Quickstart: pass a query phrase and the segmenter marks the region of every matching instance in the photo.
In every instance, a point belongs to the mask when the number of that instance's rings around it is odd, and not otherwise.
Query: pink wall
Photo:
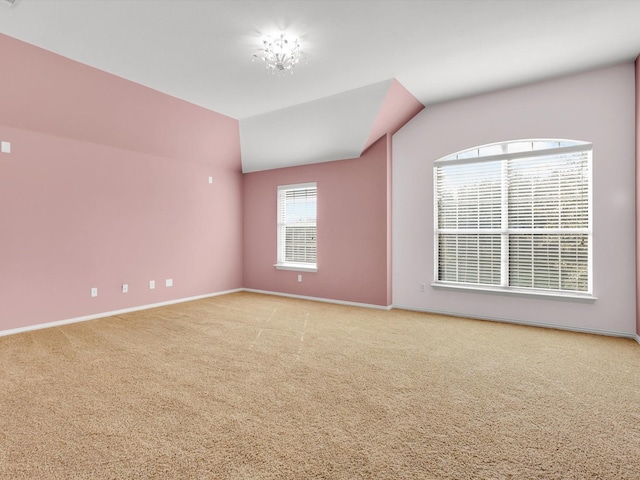
[[[2,91],[0,95],[0,140],[11,142],[11,154],[0,154],[0,331],[222,291],[242,287],[242,183],[237,121],[2,35],[0,35],[2,58]],[[120,293],[121,283],[129,283],[129,294]],[[98,287],[98,298],[90,298],[90,287]],[[167,278],[173,278],[174,287],[164,288]],[[148,281],[156,280],[156,290],[149,290]]]
[[[639,217],[640,209],[640,55],[635,62],[635,121],[636,135],[635,139],[636,143],[636,289],[636,300],[637,304],[636,317],[636,335],[640,338],[640,215]]]
[[[591,331],[630,335],[636,332],[636,308],[635,213],[636,209],[635,170],[636,142],[634,64],[620,65],[512,89],[427,107],[393,136],[393,302],[396,306],[492,319],[542,324]],[[433,224],[433,161],[466,148],[500,141],[535,137],[542,138],[565,138],[593,142],[593,199],[594,293],[597,299],[593,304],[574,301],[435,289],[429,286],[434,277]],[[420,292],[419,283],[427,284],[426,292]]]
[[[390,304],[388,225],[388,165],[388,137],[384,136],[359,158],[245,174],[244,179],[244,284],[245,288],[385,306]],[[276,260],[276,197],[278,185],[294,184],[317,181],[318,193],[318,273],[302,273],[302,284],[297,281],[299,272],[275,270]]]

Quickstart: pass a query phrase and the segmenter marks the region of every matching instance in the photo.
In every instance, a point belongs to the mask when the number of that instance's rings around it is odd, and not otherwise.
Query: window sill
[[[598,298],[590,294],[583,294],[576,292],[558,292],[546,290],[520,289],[485,286],[465,285],[435,282],[430,285],[436,289],[460,291],[466,291],[479,293],[500,294],[530,298],[539,298],[553,300],[563,300],[588,303],[594,303]]]
[[[279,270],[297,271],[304,272],[317,272],[317,265],[313,264],[305,264],[288,263],[284,264],[275,264],[274,267]]]

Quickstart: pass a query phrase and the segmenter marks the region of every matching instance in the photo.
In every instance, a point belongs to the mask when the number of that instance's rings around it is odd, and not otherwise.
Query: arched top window
[[[434,184],[435,286],[467,287],[523,293],[548,293],[557,295],[592,296],[592,282],[591,143],[564,139],[526,139],[478,146],[446,156],[436,161],[434,167]]]
[[[444,157],[436,161],[436,163],[460,160],[479,159],[488,159],[505,156],[512,158],[519,156],[543,155],[547,153],[562,151],[582,150],[591,148],[591,143],[573,140],[557,139],[529,139],[527,140],[516,140],[496,143],[473,147]]]

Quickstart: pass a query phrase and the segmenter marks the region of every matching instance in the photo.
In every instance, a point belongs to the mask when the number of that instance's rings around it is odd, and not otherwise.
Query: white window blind
[[[278,187],[278,265],[284,266],[289,265],[303,265],[315,267],[317,260],[317,227],[316,222],[317,200],[317,188],[316,183],[307,183],[309,184],[292,185]]]
[[[435,233],[436,283],[467,284],[495,288],[592,293],[591,276],[591,144],[558,140],[526,140],[478,147],[438,160],[434,168],[435,198]]]

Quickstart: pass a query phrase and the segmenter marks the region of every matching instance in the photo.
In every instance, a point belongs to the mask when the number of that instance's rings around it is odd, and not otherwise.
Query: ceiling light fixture
[[[263,39],[261,52],[253,55],[253,61],[260,59],[266,63],[266,68],[269,73],[276,74],[282,74],[286,72],[293,74],[293,67],[299,62],[302,57],[302,53],[300,48],[300,44],[297,38],[288,37],[283,32],[276,39],[267,38]]]

